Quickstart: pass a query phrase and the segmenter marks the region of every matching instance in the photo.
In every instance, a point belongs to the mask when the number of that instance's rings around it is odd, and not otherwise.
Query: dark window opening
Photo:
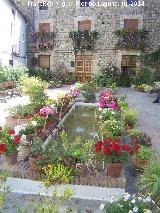
[[[9,66],[12,66],[13,68],[13,60],[9,60]]]

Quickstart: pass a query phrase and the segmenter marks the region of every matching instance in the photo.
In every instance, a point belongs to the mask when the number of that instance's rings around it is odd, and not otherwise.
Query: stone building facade
[[[70,72],[75,72],[78,76],[78,68],[83,76],[86,73],[92,76],[99,72],[100,69],[106,66],[110,63],[114,64],[122,70],[124,64],[123,59],[126,56],[140,56],[142,50],[137,50],[130,48],[129,50],[123,49],[114,49],[118,39],[114,32],[119,29],[123,29],[125,27],[125,23],[130,23],[129,27],[136,21],[138,28],[149,30],[149,35],[146,41],[146,47],[145,51],[149,52],[158,49],[160,42],[160,7],[159,0],[119,0],[115,1],[111,0],[106,1],[104,0],[84,0],[44,1],[49,4],[42,4],[45,2],[41,0],[29,1],[25,1],[19,0],[17,3],[22,11],[25,13],[30,20],[31,27],[28,31],[28,64],[31,65],[30,62],[33,56],[44,59],[41,61],[43,61],[49,57],[48,68],[55,70],[59,65],[63,64]],[[82,54],[79,51],[76,55],[73,50],[73,42],[69,37],[69,32],[78,30],[81,23],[85,23],[85,21],[90,21],[91,25],[91,30],[95,30],[100,34],[99,39],[95,41],[94,51],[87,51]],[[31,31],[39,32],[40,28],[40,24],[49,24],[49,30],[55,34],[52,50],[47,50],[42,52],[34,50],[32,43],[33,42],[30,35]],[[136,66],[139,66],[139,61],[136,59]],[[85,80],[85,75],[84,78],[79,80]],[[40,61],[38,66],[41,66]]]

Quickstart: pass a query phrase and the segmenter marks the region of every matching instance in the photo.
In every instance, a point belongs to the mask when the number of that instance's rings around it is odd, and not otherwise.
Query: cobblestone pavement
[[[140,92],[138,92],[130,88],[119,88],[117,94],[119,95],[117,96],[122,96],[126,95],[126,99],[129,105],[129,107],[134,109],[137,110],[138,114],[138,119],[137,126],[136,126],[138,130],[145,132],[152,138],[153,147],[153,151],[154,151],[156,155],[160,155],[160,104],[158,103],[154,104],[152,103],[154,100],[156,96],[156,94],[151,94]]]

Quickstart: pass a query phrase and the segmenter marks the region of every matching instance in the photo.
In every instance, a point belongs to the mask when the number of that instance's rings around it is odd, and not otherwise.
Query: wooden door
[[[84,82],[91,80],[92,74],[92,56],[88,56],[84,55],[85,56],[76,56],[76,77],[77,81]]]

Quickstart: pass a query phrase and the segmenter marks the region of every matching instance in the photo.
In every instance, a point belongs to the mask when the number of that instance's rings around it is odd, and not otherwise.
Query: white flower
[[[123,206],[124,205],[118,204],[118,207],[122,208]]]
[[[140,197],[137,198],[139,199],[137,200],[142,201],[142,198]]]
[[[136,203],[136,200],[134,198],[131,202],[132,204]]]
[[[101,204],[100,207],[101,212],[104,208],[106,206],[104,205],[106,204]]]
[[[22,135],[21,138],[21,140],[24,140],[22,141],[26,140],[26,135]]]
[[[33,126],[37,126],[37,122],[35,121],[31,121],[31,123]]]
[[[124,196],[124,201],[126,201],[132,196],[128,193],[125,193]]]
[[[134,213],[138,213],[138,207],[136,205],[133,209],[133,211]]]
[[[133,213],[133,211],[131,210],[127,213]]]
[[[150,210],[145,210],[144,213],[152,213],[152,211]]]
[[[151,197],[147,197],[143,200],[146,202],[152,202],[152,201]]]
[[[112,198],[108,201],[110,201],[110,203],[114,203],[114,200]]]

